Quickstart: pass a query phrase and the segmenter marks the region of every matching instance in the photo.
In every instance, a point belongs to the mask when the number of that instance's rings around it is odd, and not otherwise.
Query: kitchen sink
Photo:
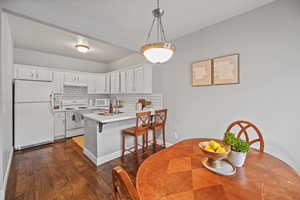
[[[73,108],[65,108],[65,110],[76,110]]]

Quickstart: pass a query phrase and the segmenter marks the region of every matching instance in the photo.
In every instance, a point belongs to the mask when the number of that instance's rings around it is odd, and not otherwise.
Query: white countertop
[[[75,111],[90,110],[101,110],[106,108],[94,106],[87,106],[89,107],[82,109],[77,108],[79,107],[73,107],[75,108],[71,110],[65,109],[67,108],[53,109],[53,112],[60,112]]]
[[[149,110],[147,109],[148,110],[138,111],[131,111],[118,114],[114,114],[110,116],[102,115],[97,114],[99,113],[95,113],[83,114],[83,116],[87,118],[98,122],[105,123],[110,123],[124,120],[135,119],[136,117],[136,113],[140,112],[144,112],[151,111],[151,114],[154,114],[154,109]]]

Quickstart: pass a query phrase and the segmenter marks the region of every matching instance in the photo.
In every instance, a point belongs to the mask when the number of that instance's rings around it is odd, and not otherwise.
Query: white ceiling
[[[64,0],[45,0],[41,1],[31,0],[2,0],[0,6],[21,14],[25,15],[74,31],[96,38],[138,51],[145,39],[147,33],[152,21],[152,16],[151,12],[156,4],[154,0]],[[178,0],[161,0],[161,7],[167,10],[163,18],[168,38],[173,39],[217,23],[275,1],[273,0]]]
[[[21,17],[9,14],[8,17],[11,28],[13,38],[15,47],[19,48],[35,50],[45,52],[78,58],[100,62],[108,63],[132,54],[132,51],[128,49],[117,47],[106,42],[99,41],[97,40],[89,39],[80,35],[63,30]],[[82,41],[87,42],[90,47],[90,51],[85,54],[78,52],[74,46],[77,44],[77,41]]]

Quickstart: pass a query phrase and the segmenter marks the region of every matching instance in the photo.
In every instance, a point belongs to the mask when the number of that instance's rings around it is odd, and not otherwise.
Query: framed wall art
[[[203,86],[212,85],[212,60],[210,59],[208,60],[207,60],[195,62],[192,65],[192,86]]]
[[[240,80],[239,63],[239,54],[233,54],[235,55],[231,55],[219,57],[212,59],[213,61],[213,79],[213,85],[235,84],[239,84]]]

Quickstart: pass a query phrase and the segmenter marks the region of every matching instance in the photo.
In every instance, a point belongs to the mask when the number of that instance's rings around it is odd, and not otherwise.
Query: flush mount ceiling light
[[[156,64],[164,63],[168,61],[173,55],[176,48],[172,43],[167,41],[166,39],[165,32],[162,22],[161,18],[164,14],[164,10],[159,8],[159,0],[157,0],[157,8],[152,11],[154,18],[146,40],[145,45],[141,48],[141,52],[149,62]],[[157,41],[153,43],[148,43],[150,36],[151,38],[152,29],[156,22],[157,30]]]
[[[75,45],[75,47],[79,52],[83,53],[87,53],[89,51],[90,47],[88,45],[79,43]]]

